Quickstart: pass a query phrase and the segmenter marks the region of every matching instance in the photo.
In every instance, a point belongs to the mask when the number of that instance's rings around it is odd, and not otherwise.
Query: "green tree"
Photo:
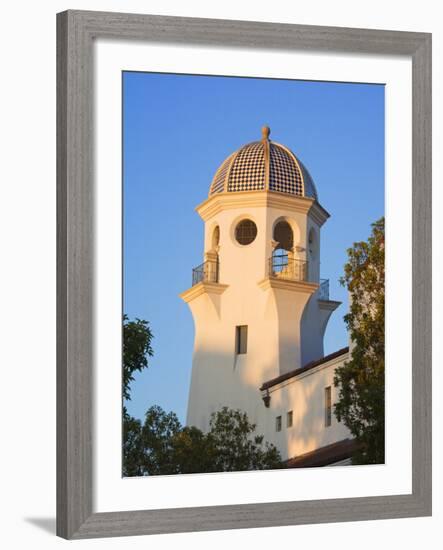
[[[256,425],[249,422],[246,412],[223,407],[221,410],[211,415],[208,439],[213,450],[214,462],[214,471],[238,471],[282,468],[282,463],[280,454],[276,447],[268,442],[264,443],[263,435],[255,435]]]
[[[123,317],[123,398],[130,401],[130,385],[134,378],[134,374],[137,370],[139,372],[148,367],[148,358],[154,354],[151,346],[152,337],[153,338],[151,330],[147,321],[138,319],[134,321],[130,321],[125,313]]]
[[[347,286],[350,296],[350,308],[345,320],[353,344],[350,360],[336,370],[333,384],[339,388],[339,398],[334,408],[338,421],[343,421],[357,441],[358,449],[353,458],[353,463],[358,464],[384,463],[385,401],[385,365],[384,361],[385,341],[385,273],[384,256],[385,244],[384,217],[372,225],[372,232],[367,241],[355,243],[348,251],[348,258],[341,283]]]
[[[154,354],[151,345],[151,341],[153,337],[148,322],[143,320],[137,319],[131,322],[126,314],[123,317],[123,376],[122,391],[124,400],[130,400],[130,385],[134,378],[134,372],[139,372],[148,367],[148,358]],[[123,447],[122,452],[123,476],[142,476],[144,471],[142,462],[143,454],[142,427],[141,422],[128,414],[126,407],[123,404],[123,420],[122,431]]]
[[[126,408],[123,406],[123,447],[122,451],[123,457],[123,477],[140,476],[144,475],[143,458],[143,446],[141,434],[142,430],[142,425],[140,420],[134,418],[128,414]]]
[[[188,473],[195,473],[212,472],[216,471],[215,460],[215,449],[209,437],[195,426],[184,426],[182,430],[175,435],[172,442],[173,459],[176,465],[177,473],[187,474]]]
[[[210,429],[207,435],[194,426],[182,427],[174,412],[167,413],[158,406],[152,406],[147,411],[143,425],[133,418],[128,421],[127,443],[130,449],[124,471],[126,475],[157,475],[270,469],[282,467],[280,454],[274,446],[263,442],[263,436],[255,435],[255,425],[249,422],[246,413],[236,410],[231,410],[225,407],[211,416]]]
[[[148,409],[145,415],[145,420],[141,430],[141,444],[143,449],[141,462],[143,472],[150,475],[179,473],[173,450],[173,445],[174,439],[181,431],[182,427],[175,413],[173,412],[166,413],[160,406],[154,405]]]

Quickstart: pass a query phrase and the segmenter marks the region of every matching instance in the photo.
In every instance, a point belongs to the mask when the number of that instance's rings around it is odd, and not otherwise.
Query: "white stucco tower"
[[[214,176],[207,199],[196,208],[204,223],[205,238],[202,265],[193,270],[193,286],[180,295],[190,308],[196,325],[192,374],[186,423],[207,431],[211,413],[225,406],[245,410],[250,420],[266,431],[265,406],[261,386],[265,382],[300,368],[323,357],[323,338],[328,319],[339,303],[329,300],[327,282],[320,281],[320,231],[329,214],[319,203],[316,189],[308,172],[299,159],[286,147],[270,140],[269,127],[263,127],[261,139],[243,146],[224,161]]]

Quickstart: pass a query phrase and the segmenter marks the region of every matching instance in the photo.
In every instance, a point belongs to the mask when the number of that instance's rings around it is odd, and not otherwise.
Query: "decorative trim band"
[[[310,197],[297,197],[275,191],[245,191],[216,193],[197,206],[196,210],[203,220],[207,221],[222,210],[245,207],[265,207],[284,208],[294,211],[309,214],[316,223],[321,226],[328,219],[330,215],[320,204]]]
[[[200,282],[182,293],[178,296],[181,298],[187,303],[188,303],[204,293],[209,294],[216,294],[220,295],[230,286],[218,283],[204,282]]]
[[[257,284],[261,289],[266,290],[270,288],[294,291],[312,294],[319,288],[319,284],[310,282],[302,281],[296,281],[292,280],[282,279],[271,277],[266,277]]]

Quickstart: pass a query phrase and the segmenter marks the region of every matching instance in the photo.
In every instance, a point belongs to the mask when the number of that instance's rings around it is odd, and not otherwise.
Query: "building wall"
[[[219,264],[220,283],[229,286],[220,296],[204,294],[188,303],[194,317],[195,331],[193,365],[187,419],[187,423],[207,430],[210,414],[224,406],[245,410],[250,416],[261,402],[258,389],[265,380],[279,375],[279,355],[278,318],[276,306],[258,285],[267,273],[267,262],[271,254],[271,239],[267,209],[262,207],[224,210],[207,222],[205,228],[205,252],[211,252],[213,230],[218,224],[220,231]],[[255,241],[246,247],[235,242],[234,231],[237,222],[246,217],[252,219],[257,224],[258,232]],[[244,355],[235,355],[235,326],[248,325],[248,353]],[[299,347],[297,331],[294,332],[291,348],[296,351]]]
[[[204,259],[217,251],[219,258],[219,284],[228,286],[220,294],[209,289],[187,302],[193,314],[195,328],[194,357],[186,424],[196,426],[205,431],[209,428],[210,415],[225,406],[245,411],[251,421],[258,424],[258,433],[265,433],[270,441],[275,441],[284,456],[292,449],[310,449],[311,441],[317,439],[315,433],[308,438],[306,430],[320,430],[319,425],[313,419],[319,415],[313,401],[294,407],[294,424],[298,418],[308,423],[297,437],[303,441],[297,443],[292,429],[290,447],[284,442],[283,433],[275,434],[275,405],[288,408],[293,397],[284,390],[280,396],[274,399],[270,410],[264,407],[259,389],[264,382],[302,366],[307,362],[323,357],[323,335],[327,319],[318,304],[318,293],[313,286],[299,289],[265,288],[258,285],[268,276],[268,264],[273,248],[273,228],[278,221],[284,219],[292,226],[294,235],[295,257],[309,260],[309,230],[315,230],[317,250],[309,273],[315,283],[319,281],[319,253],[320,227],[304,212],[259,206],[242,206],[239,199],[239,206],[224,209],[206,219]],[[252,219],[257,225],[257,237],[250,245],[242,246],[235,240],[235,226],[244,218]],[[237,355],[235,348],[235,326],[248,325],[248,347],[246,355]],[[219,245],[215,251],[213,235],[217,225],[220,231]],[[314,412],[308,414],[305,409],[314,405]],[[300,401],[300,395],[296,392],[294,398]]]
[[[266,440],[274,444],[281,452],[283,459],[291,458],[344,439],[351,437],[349,430],[341,423],[339,423],[332,412],[330,427],[325,427],[325,388],[331,386],[332,408],[338,397],[338,388],[334,387],[333,381],[335,369],[347,360],[347,354],[318,366],[269,389],[271,399],[269,408],[265,408],[263,403],[258,419],[258,431],[264,435]],[[286,413],[293,410],[293,424],[291,428],[286,427]],[[276,416],[282,416],[282,428],[280,432],[276,431]]]

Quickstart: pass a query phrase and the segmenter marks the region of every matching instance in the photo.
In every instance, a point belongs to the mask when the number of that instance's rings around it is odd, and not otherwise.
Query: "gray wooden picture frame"
[[[431,34],[420,33],[175,17],[82,11],[67,11],[57,15],[57,258],[57,535],[68,539],[274,526],[420,516],[431,515]],[[94,272],[93,203],[93,43],[96,38],[218,45],[272,49],[330,51],[407,56],[412,59],[413,175],[413,245],[412,416],[412,494],[402,495],[170,509],[142,510],[125,512],[93,513],[92,451],[93,447],[92,417],[93,337],[93,276]]]

